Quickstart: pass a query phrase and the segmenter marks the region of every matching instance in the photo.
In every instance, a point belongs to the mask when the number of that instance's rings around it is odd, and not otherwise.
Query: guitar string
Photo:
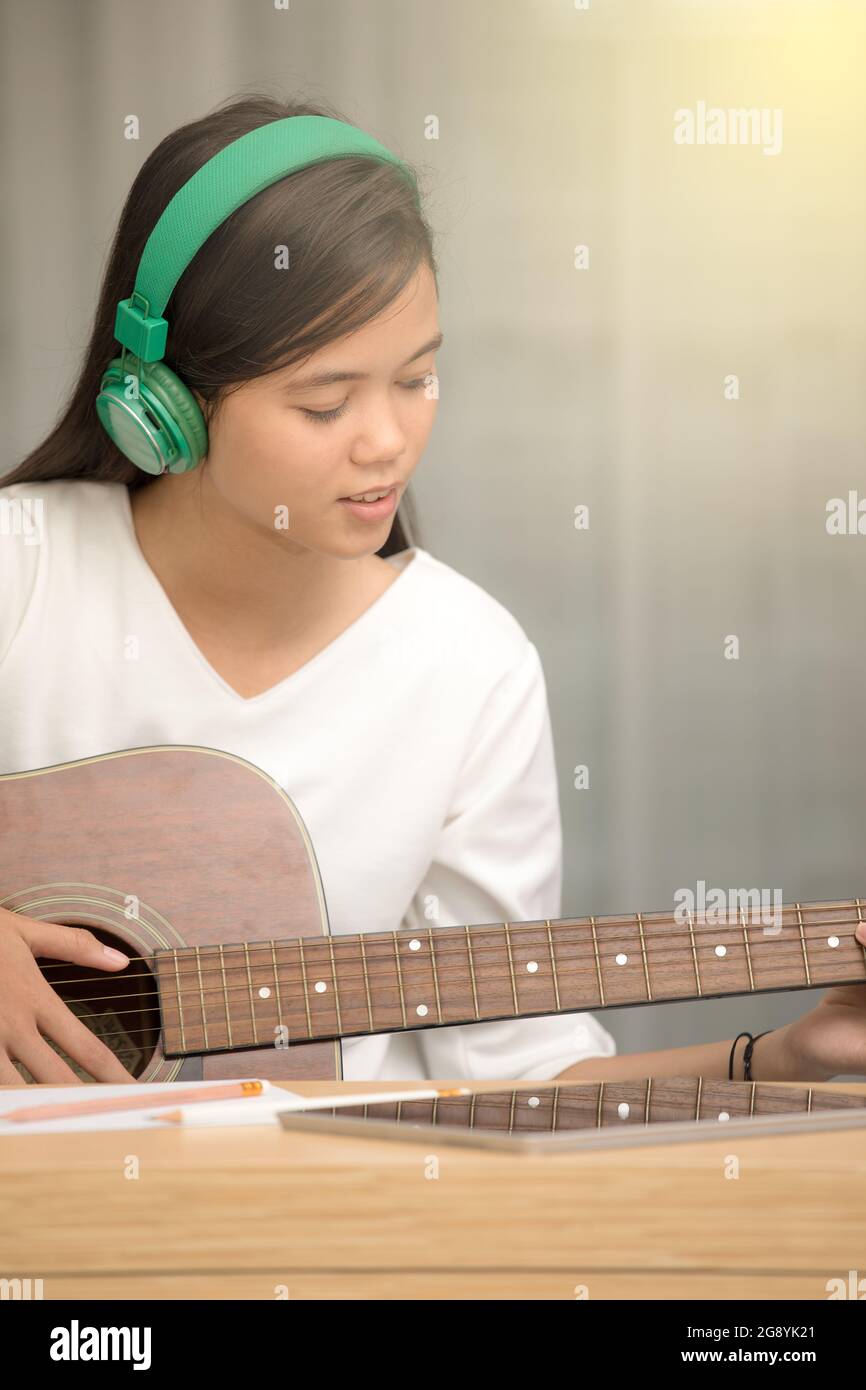
[[[463,956],[467,951],[466,928],[421,928],[413,934],[412,929],[401,928],[396,932],[279,938],[244,943],[231,942],[222,946],[222,952],[288,950],[296,950],[298,941],[303,941],[305,949],[326,948],[360,949],[361,940],[367,952],[380,945],[392,951],[396,942],[427,938],[428,944],[432,932],[437,960],[447,956]],[[642,920],[644,943],[675,942],[687,950],[691,947],[693,931],[713,931],[713,945],[744,945],[742,935],[745,931],[750,947],[784,942],[784,931],[789,928],[799,933],[801,927],[807,942],[820,940],[828,927],[861,925],[861,918],[841,917],[818,922],[783,921],[778,928],[773,926],[771,939],[767,940],[767,927],[754,923],[686,925],[673,932],[646,930],[652,924],[645,916]],[[603,925],[596,920],[595,927],[580,920],[572,927],[556,927],[551,923],[554,948],[558,945],[584,945],[594,950],[596,945],[640,945],[640,925],[636,922],[629,924],[629,935],[605,933]],[[471,942],[473,960],[480,959],[484,952],[500,951],[523,933],[545,938],[528,944],[549,953],[546,922],[544,926],[509,927],[502,941],[491,945],[478,940]],[[196,958],[220,954],[220,944],[204,943],[158,951],[160,959],[189,960],[197,970]],[[147,956],[127,956],[130,962],[154,963],[155,953]],[[736,933],[736,941],[728,943],[720,940],[718,934]],[[44,971],[68,968],[69,962],[59,962],[53,966],[44,966]],[[475,936],[485,931],[485,925],[469,926],[470,933]],[[489,931],[503,932],[504,925],[490,924]],[[749,930],[763,932],[760,938],[748,937]],[[820,935],[806,936],[807,928],[814,928]],[[447,941],[460,942],[456,949],[448,949]],[[657,924],[661,926],[674,919],[667,918]],[[709,943],[704,942],[700,949],[708,948]],[[104,976],[87,977],[95,981]],[[840,934],[854,937],[854,932]],[[699,949],[697,938],[693,945]]]
[[[250,988],[259,989],[271,979],[282,988],[284,979],[289,986],[298,979],[300,962],[296,964],[282,963],[278,973],[274,976],[271,962],[266,973],[257,981],[250,982],[254,962],[250,961],[250,971],[248,976],[245,961],[236,965],[228,963],[224,970],[218,962],[209,972],[208,961],[219,962],[220,956],[202,958],[202,977],[209,973],[218,975],[218,983],[211,989],[199,988],[199,970],[182,972],[179,976],[182,990],[189,986],[189,993],[197,997],[204,997],[211,994],[223,996],[227,985],[229,992],[236,991],[248,993]],[[367,956],[368,972],[347,972],[340,968],[336,972],[330,969],[330,959],[323,961],[314,961],[305,953],[304,964],[311,966],[326,966],[324,973],[330,975],[338,992],[347,983],[369,980],[370,968],[383,964],[389,966],[396,964],[391,956]],[[424,957],[401,957],[401,969],[404,984],[408,982],[421,983],[419,967],[424,967],[424,982],[433,981],[433,965],[426,963]],[[483,984],[522,980],[524,984],[529,980],[549,978],[546,973],[542,975],[524,971],[518,972],[505,971],[488,973],[484,977]],[[573,978],[580,975],[593,976],[597,982],[599,972],[593,957],[592,964],[574,969],[564,969],[558,964],[555,972],[551,965],[549,976],[551,983],[563,978]],[[128,978],[122,971],[114,976],[107,974],[89,977],[71,977],[64,981],[50,982],[55,989],[58,984],[97,984],[103,986],[110,979],[124,980]],[[122,996],[115,993],[108,995],[82,996],[79,1002],[90,1003],[106,1000],[135,999],[140,991],[133,991]],[[661,952],[654,953],[646,952],[646,964],[665,965],[680,959]],[[436,979],[448,983],[467,982],[466,972],[456,974],[439,970],[437,957]],[[806,967],[799,940],[783,958],[786,965],[795,959]],[[137,978],[156,990],[160,979],[157,975],[142,976]],[[380,978],[374,982],[387,988],[399,989],[399,980],[390,983]],[[834,960],[847,960],[845,953],[846,948],[841,947],[834,949]],[[768,973],[779,974],[778,967],[782,958],[776,954]],[[308,986],[302,994],[286,996],[291,1000],[302,1000],[311,996]],[[176,990],[178,980],[169,973],[165,982],[171,989]],[[245,976],[243,982],[229,983],[228,976],[241,973]],[[609,956],[599,957],[599,963],[609,964],[613,958]],[[634,965],[643,965],[643,957],[639,954],[634,957]],[[767,973],[767,961],[761,961],[761,973]],[[694,960],[686,968],[691,976],[694,972]],[[733,944],[745,953],[745,947],[743,941]],[[714,955],[705,964],[724,959]],[[316,998],[324,998],[324,992],[315,990]],[[417,967],[412,971],[404,973],[404,966]],[[839,938],[840,944],[844,936],[853,937],[852,933],[844,933]],[[810,969],[822,962],[810,962]],[[862,950],[866,950],[858,941],[855,945]],[[625,977],[609,975],[608,979]],[[802,987],[810,987],[807,979]],[[586,959],[571,956],[570,960]],[[820,980],[814,987],[822,987]],[[758,961],[752,961],[753,966],[757,967]]]
[[[376,1005],[380,1012],[384,1009],[393,1009],[399,1012],[399,1018],[386,1023],[375,1023],[372,1029],[366,1026],[359,1030],[360,1035],[365,1036],[381,1032],[398,1031],[410,1031],[432,1026],[452,1026],[456,1023],[469,1024],[479,1021],[467,1016],[443,1025],[435,1019],[432,1023],[415,1023],[403,1025],[403,1004],[393,1000],[382,1000],[381,994],[387,991],[394,993],[399,992],[399,984],[385,984]],[[564,1009],[542,1008],[531,1013],[513,1015],[514,1019],[533,1016],[539,1017],[554,1016],[559,1013],[594,1011],[607,1007],[621,1007],[627,1004],[673,1003],[697,999],[702,996],[692,995],[667,997],[655,1000],[649,998],[631,999],[619,999],[603,1003],[587,1000]],[[373,1011],[373,1001],[360,995],[349,995],[342,991],[338,980],[337,989],[338,997],[331,1007],[336,1011],[337,1003],[343,1016],[356,1009],[362,1013],[369,1024],[369,1014]],[[108,999],[114,1006],[122,999],[160,998],[156,985],[153,981],[141,995],[99,996],[70,1000],[74,1003],[93,1003]],[[102,1037],[148,1035],[162,1031],[165,1026],[163,1022],[155,1020],[152,1024],[139,1028],[130,1027],[104,1033]],[[349,1028],[309,1035],[308,1029],[302,1025],[299,1030],[300,1035],[296,1043],[329,1039],[335,1036],[352,1036]],[[210,1022],[192,1018],[184,1023],[185,1031],[202,1030],[205,1024],[216,1033],[222,1028],[228,1029],[229,1020],[222,1021],[213,1017]],[[236,1017],[233,1025],[235,1029],[275,1026],[273,1021],[258,1017],[251,1011],[249,1019]],[[755,988],[745,988],[728,991],[729,995],[759,994],[773,987],[763,983]],[[204,991],[195,990],[192,994],[183,996],[182,1003],[189,1009],[196,1002],[204,1003]],[[305,1020],[305,1002],[316,1002],[308,995],[290,997],[288,1001],[289,1007],[296,1003]],[[229,986],[227,993],[243,991],[245,1002],[256,1002],[249,999],[249,984],[245,986]],[[151,1013],[162,1016],[163,1008],[158,1004],[151,1007],[139,1008],[138,1014]],[[231,1044],[236,1050],[253,1045],[259,1045],[254,1035],[253,1039]],[[597,983],[597,976],[595,970],[558,972],[562,975],[571,976],[581,974],[592,974]],[[115,1010],[108,1009],[94,1012],[94,1017],[99,1018],[112,1016]],[[837,981],[813,983],[811,987],[829,988]],[[282,1013],[277,1015],[276,1026],[289,1025]],[[771,970],[764,973],[772,978],[782,973],[787,979],[787,972]],[[315,999],[331,1005],[324,995],[316,995]],[[226,991],[218,989],[211,992],[218,993],[224,1000]],[[511,976],[504,974],[499,979],[511,981]],[[810,988],[808,982],[804,981],[800,988]],[[315,1024],[323,1025],[325,1020],[317,1019]],[[509,1022],[512,1016],[505,1014],[503,1018]],[[281,993],[281,1006],[283,1001]]]
[[[246,972],[247,960],[253,966],[253,957],[266,951],[272,962],[273,951],[295,951],[312,965],[322,965],[313,956],[315,951],[327,951],[331,956],[331,947],[335,947],[335,955],[348,955],[348,951],[361,951],[360,941],[364,942],[364,953],[368,963],[380,962],[391,963],[397,959],[410,965],[417,959],[419,964],[423,958],[395,951],[401,940],[421,940],[393,933],[386,935],[375,934],[371,937],[286,937],[264,942],[233,942],[222,947],[210,943],[199,947],[186,947],[179,951],[161,951],[149,956],[129,956],[129,962],[145,962],[152,966],[158,961],[174,960],[175,968],[183,980],[196,979],[200,968],[208,966],[211,959],[221,963],[228,959],[228,969]],[[694,953],[710,951],[715,955],[718,945],[745,949],[748,941],[749,952],[773,945],[789,945],[784,935],[784,927],[768,941],[765,934],[760,937],[749,937],[748,928],[731,926],[718,929],[723,933],[734,933],[734,941],[722,942],[713,934],[713,942],[692,940],[692,934],[676,933],[644,933],[644,937],[630,943],[640,951],[636,959],[641,960],[644,954],[649,963],[651,955],[647,948],[660,942],[677,942],[676,956],[653,948],[652,957],[654,963],[672,962],[694,949]],[[610,952],[603,952],[601,946],[626,944],[621,937],[608,937],[602,941],[575,937],[561,930],[553,944],[555,957],[557,944],[561,948],[569,945],[588,948],[595,963],[595,950],[598,946],[598,960],[610,960]],[[820,923],[820,935],[806,935],[805,926],[819,926],[819,923],[803,923],[803,933],[799,935],[799,924],[787,923],[797,932],[794,942],[795,955],[802,951],[803,940],[809,945],[823,940],[827,927],[844,926],[860,926],[855,920],[841,917],[830,922]],[[66,984],[103,983],[110,977],[107,973],[56,980],[49,972],[67,969],[71,964],[62,960],[54,965],[42,966],[42,972],[54,987]],[[430,954],[431,962],[438,967],[438,961],[450,958],[470,959],[466,935],[461,935],[459,949],[440,949],[437,935],[431,939],[436,943]],[[471,946],[471,960],[475,963],[484,961],[484,955],[501,954],[510,942],[506,940],[489,946],[476,942]],[[540,955],[550,956],[550,942],[545,933],[545,940],[532,942],[532,947],[541,947]],[[236,965],[230,961],[232,952],[243,952],[243,960]],[[837,938],[856,937],[854,931],[842,931]],[[364,979],[362,974],[343,974],[343,979]],[[378,945],[385,947],[389,954],[375,954],[374,949]],[[866,954],[866,944],[857,941],[858,947]],[[498,979],[509,979],[510,974],[503,973]],[[430,946],[431,935],[423,932],[427,940]],[[570,955],[566,960],[585,959]],[[287,962],[282,962],[282,966],[296,968]],[[588,965],[587,969],[590,974],[594,968]],[[303,941],[303,948],[299,948],[298,941]]]
[[[552,934],[559,937],[568,931],[596,932],[598,939],[616,943],[628,941],[632,933],[654,927],[676,926],[676,931],[649,931],[655,940],[681,940],[686,933],[705,930],[742,932],[744,926],[752,930],[771,931],[774,936],[787,927],[799,929],[803,912],[815,908],[801,908],[797,920],[785,921],[784,912],[798,913],[798,908],[786,906],[782,910],[782,923],[772,925],[739,920],[735,923],[690,921],[680,924],[671,914],[657,915],[641,914],[640,921],[635,917],[568,919],[549,919]],[[439,927],[397,928],[398,940],[434,931],[436,941],[458,940],[464,947],[467,929],[474,934],[508,931],[512,938],[539,933],[546,936],[548,919],[541,919],[531,923],[486,923]],[[360,936],[368,943],[393,941],[394,931],[360,933],[269,938],[245,944],[270,949],[271,944],[293,946],[297,940],[356,943]],[[802,926],[822,929],[827,926],[866,924],[866,917],[839,917],[813,922],[802,920]],[[858,912],[866,906],[859,900],[830,904],[820,911],[850,910]],[[176,948],[164,948],[162,955],[178,955],[196,950],[193,945]],[[628,928],[628,934],[617,934],[608,928],[622,926]],[[223,949],[243,949],[244,942],[227,944]],[[198,949],[219,949],[215,943],[207,943]],[[129,960],[151,960],[150,956],[130,956]]]
[[[273,973],[273,962],[269,952],[266,977],[251,985],[253,968],[259,969],[259,963],[250,956],[248,973],[246,956],[236,964],[232,963],[229,952],[244,949],[238,947],[224,948],[222,952],[199,953],[198,961],[192,960],[190,970],[178,971],[176,978],[168,974],[166,983],[176,990],[178,977],[181,991],[200,997],[211,994],[224,996],[226,992],[240,991],[247,994],[251,988],[259,988],[271,978],[277,987],[282,988],[284,978],[289,988],[303,967],[312,969],[324,967],[322,974],[330,975],[338,994],[346,984],[362,980],[369,983],[369,976],[381,965],[396,966],[397,958],[389,954],[366,954],[367,971],[346,971],[343,967],[348,961],[341,962],[336,958],[341,954],[346,955],[345,947],[352,946],[359,950],[358,944],[334,941],[334,945],[343,945],[344,951],[335,950],[332,964],[330,948],[326,960],[316,959],[309,948],[309,941],[305,939],[303,963],[298,952],[298,962],[278,962],[278,972]],[[726,949],[742,951],[747,964],[757,970],[758,964],[763,974],[768,973],[768,963],[765,957],[754,959],[752,953],[758,945],[775,946],[773,964],[769,967],[769,974],[778,974],[777,966],[796,960],[805,967],[810,954],[807,949],[805,960],[802,951],[803,941],[799,937],[790,943],[778,937],[769,942],[749,941],[748,954],[744,940],[733,941]],[[405,974],[405,980],[419,983],[419,967],[423,968],[425,977],[429,974],[431,983],[440,982],[447,984],[468,981],[465,970],[456,975],[438,967],[443,955],[460,956],[468,966],[470,956],[465,952],[436,953],[433,957],[403,955],[399,957],[400,974],[407,967],[414,967]],[[597,962],[594,955],[573,956],[556,963],[555,970],[547,954],[550,979],[554,985],[560,980],[582,975],[594,977],[597,982],[602,963],[609,967],[613,959],[611,955],[600,955]],[[683,955],[689,956],[689,952],[650,951],[647,947],[649,943],[645,940],[644,951],[637,950],[632,963],[637,966],[652,964],[654,968],[663,967],[680,962]],[[548,979],[547,974],[539,976],[524,970],[519,972],[513,968],[508,971],[498,971],[485,974],[482,984],[497,984],[504,981],[515,982],[520,978],[526,985],[527,979]],[[114,976],[107,973],[95,976],[72,977],[59,981],[48,979],[53,988],[67,984],[92,984],[104,987],[108,979],[128,979],[121,971]],[[139,990],[125,995],[114,994],[81,997],[80,1003],[91,1003],[106,999],[118,1000],[138,997]],[[848,960],[841,942],[846,938],[854,939],[854,932],[841,932],[839,938],[840,946],[834,949],[833,961]],[[700,948],[695,944],[695,956],[712,950],[714,954],[705,961],[705,972],[711,963],[728,958],[715,956],[715,949],[708,944]],[[203,977],[208,974],[219,977],[211,989],[203,989]],[[305,986],[303,995],[288,995],[288,1001],[310,999],[309,986]],[[136,977],[156,987],[160,977],[153,975]],[[400,979],[391,985],[380,978],[376,983],[386,988],[399,989]],[[591,964],[580,965],[575,969],[565,968],[568,963],[587,959]],[[229,975],[244,974],[243,982],[229,982]],[[866,966],[866,946],[855,941],[855,951],[863,951]],[[806,937],[807,948],[823,938]],[[693,956],[685,968],[691,974],[695,969]],[[472,964],[478,964],[478,952],[472,950]],[[316,937],[313,946],[321,950],[324,944]],[[779,956],[778,949],[781,945],[787,947],[784,957]],[[825,963],[808,960],[810,969]],[[313,991],[317,998],[322,998],[325,992]],[[49,966],[41,970],[47,979]],[[695,975],[701,985],[699,968]],[[608,974],[608,979],[624,978]],[[802,987],[809,987],[808,977]],[[601,972],[603,986],[605,973]],[[700,998],[699,994],[688,997]],[[825,982],[818,981],[816,987]],[[491,952],[498,948],[490,947]]]

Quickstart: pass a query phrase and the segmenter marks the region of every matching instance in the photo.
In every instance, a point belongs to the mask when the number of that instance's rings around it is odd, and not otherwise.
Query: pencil
[[[187,1106],[205,1101],[228,1099],[241,1099],[260,1095],[271,1086],[268,1081],[252,1080],[209,1087],[203,1090],[185,1089],[176,1090],[161,1097],[148,1097],[143,1086],[141,1096],[114,1097],[78,1102],[52,1103],[15,1110],[6,1114],[5,1119],[17,1122],[27,1122],[46,1119],[63,1118],[135,1109],[149,1109],[160,1106],[175,1105],[180,1101]]]
[[[280,1110],[297,1111],[318,1110],[372,1104],[380,1104],[455,1097],[472,1094],[468,1088],[428,1089],[411,1091],[375,1092],[356,1094],[344,1093],[328,1096],[302,1097],[287,1095],[281,1105],[277,1089],[273,1092],[274,1115]],[[201,1106],[192,1111],[174,1110],[151,1117],[161,1121],[179,1124],[204,1125],[220,1119],[230,1124],[235,1111],[233,1104],[219,1104]]]

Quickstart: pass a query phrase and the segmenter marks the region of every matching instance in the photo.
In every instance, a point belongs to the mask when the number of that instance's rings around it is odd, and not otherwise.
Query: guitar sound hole
[[[98,971],[91,967],[45,958],[37,961],[44,976],[76,1016],[110,1049],[133,1076],[139,1077],[148,1064],[159,1041],[160,1021],[158,994],[154,977],[145,961],[134,957],[120,973]],[[89,926],[88,930],[103,943],[130,955],[130,945],[102,928]],[[83,1081],[94,1079],[53,1040],[46,1040]],[[19,1070],[28,1082],[34,1080],[26,1069],[18,1063]]]

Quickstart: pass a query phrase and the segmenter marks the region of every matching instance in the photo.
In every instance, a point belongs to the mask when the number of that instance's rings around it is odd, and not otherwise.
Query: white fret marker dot
[[[526,963],[526,968],[527,972],[532,973],[537,972],[538,968],[538,962],[533,960]]]
[[[630,1107],[628,1103],[623,1102],[618,1105],[618,1115],[620,1119],[624,1120],[628,1118],[630,1113]]]
[[[533,1108],[537,1108],[540,1103],[540,1099],[536,1096],[531,1096],[528,1100],[528,1105]]]
[[[730,1116],[729,1112],[723,1111],[719,1113],[718,1120],[721,1122],[725,1122],[729,1120]]]
[[[723,945],[715,946],[715,955],[718,957],[722,957],[726,956],[727,952],[727,948]]]
[[[835,935],[828,938],[828,945],[832,948],[839,946],[840,942],[839,938]]]
[[[314,987],[315,991],[321,994],[322,993],[326,992],[327,988],[326,982],[321,981],[316,982]]]
[[[623,953],[618,953],[615,958],[617,964],[622,965],[626,964],[628,959],[627,955]]]
[[[416,1007],[416,1012],[419,1016],[423,1017],[428,1014],[428,1010],[427,1005],[421,1004]]]
[[[409,949],[413,951],[419,950],[421,945],[420,940],[416,939],[412,939],[409,943]]]
[[[261,987],[258,992],[260,998],[265,999],[270,997],[271,992],[268,987]]]

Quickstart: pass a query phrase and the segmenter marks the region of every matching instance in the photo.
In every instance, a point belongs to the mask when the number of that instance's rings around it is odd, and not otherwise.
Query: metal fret
[[[513,1130],[514,1117],[517,1094],[516,1090],[513,1090],[511,1094],[508,1133],[511,1134]]]
[[[306,1014],[308,1025],[308,1034],[311,1039],[313,1036],[309,998],[309,993],[305,959],[303,947],[303,937],[298,937],[298,943],[306,1010]]]
[[[651,1077],[647,1079],[647,1089],[645,1105],[645,1117],[644,1124],[650,1124],[650,1109],[652,1085],[652,1079]]]
[[[207,1027],[205,1011],[205,1005],[202,974],[199,948],[197,944],[195,947],[195,954],[199,984],[204,1044],[205,1051],[209,1050]]]
[[[473,1092],[471,1096],[469,1116],[469,1127],[470,1129],[474,1128],[475,1111],[476,1103],[476,1093]]]
[[[601,969],[596,930],[595,919],[593,915],[590,919],[594,948],[595,959],[600,996],[600,1003],[603,1008],[605,1005],[605,1001]]]
[[[754,1112],[756,1093],[756,1082],[752,1080],[751,1086],[750,1105],[749,1114],[751,1118],[754,1114]]]
[[[561,1007],[560,1002],[555,958],[552,934],[550,921],[546,919],[546,924],[548,937],[550,958],[551,958],[552,973],[555,995],[556,1011],[559,1012]]]
[[[342,1034],[342,1028],[339,999],[339,990],[333,944],[333,939],[329,934],[328,939],[332,976],[334,988],[334,995],[336,1016],[337,1032]]]
[[[278,1026],[283,1027],[281,995],[280,991],[279,974],[275,948],[275,943],[272,939],[271,944],[271,949],[275,981]]]
[[[186,1047],[184,1027],[182,995],[177,952],[175,950],[174,955],[174,964],[175,968],[180,1030],[182,1051],[186,1051]]]
[[[232,1048],[233,1044],[227,985],[223,949],[221,942],[218,946],[221,968],[224,998],[224,1004],[226,1015],[227,1035],[228,1047]]]
[[[554,1096],[552,1110],[551,1132],[556,1130],[557,1113],[559,1096],[559,1088],[557,1085],[554,1089]]]
[[[812,1109],[813,1091],[810,1087],[808,1091],[807,1106],[807,1113],[811,1113]]]
[[[374,1032],[374,1028],[367,962],[364,944],[363,933],[358,936],[363,972],[368,1016],[370,1032]]]
[[[741,922],[744,938],[745,951],[749,974],[750,988],[754,992],[754,981],[753,977],[747,924],[745,922],[745,917],[743,908],[741,906],[740,911]]]
[[[434,1125],[437,1121],[438,1113],[438,1103],[439,1097],[438,1095],[433,1098],[431,1121]]]
[[[516,1017],[519,1013],[519,1007],[516,983],[510,939],[509,927],[509,923],[504,923],[505,934],[507,947],[512,989],[514,1004],[514,1011]]]
[[[698,993],[698,997],[702,997],[702,987],[699,974],[698,963],[691,910],[689,908],[689,931],[691,943],[694,964],[695,980]]]
[[[470,971],[475,1016],[476,1020],[480,1019],[477,996],[474,966],[472,951],[470,929],[466,924],[465,929],[467,944],[468,959]]]
[[[646,954],[644,933],[642,921],[642,914],[636,914],[640,933],[640,942],[643,960],[648,998],[648,1002],[652,1002],[653,998],[651,988]]]
[[[806,947],[806,940],[804,934],[804,927],[800,903],[795,904],[798,917],[799,930],[805,969],[807,984],[811,985],[810,973]]]
[[[605,1082],[600,1082],[597,1106],[597,1118],[596,1123],[598,1128],[602,1127],[603,1102]]]
[[[702,1091],[702,1084],[703,1078],[699,1075],[698,1080],[695,1120],[700,1121],[700,1114]]]
[[[427,932],[429,940],[431,964],[432,970],[437,1011],[439,1022],[442,1023],[442,1015],[441,1004],[438,980],[438,973],[436,965],[434,941],[432,928],[428,927]]]
[[[402,975],[400,964],[398,941],[396,931],[392,933],[400,997],[403,1027],[406,1028],[407,1024],[407,1020]]]
[[[250,1003],[251,1018],[254,1044],[258,1045],[257,1031],[253,990],[253,985],[250,966],[248,943],[244,941],[243,945],[244,949],[246,970]]]

